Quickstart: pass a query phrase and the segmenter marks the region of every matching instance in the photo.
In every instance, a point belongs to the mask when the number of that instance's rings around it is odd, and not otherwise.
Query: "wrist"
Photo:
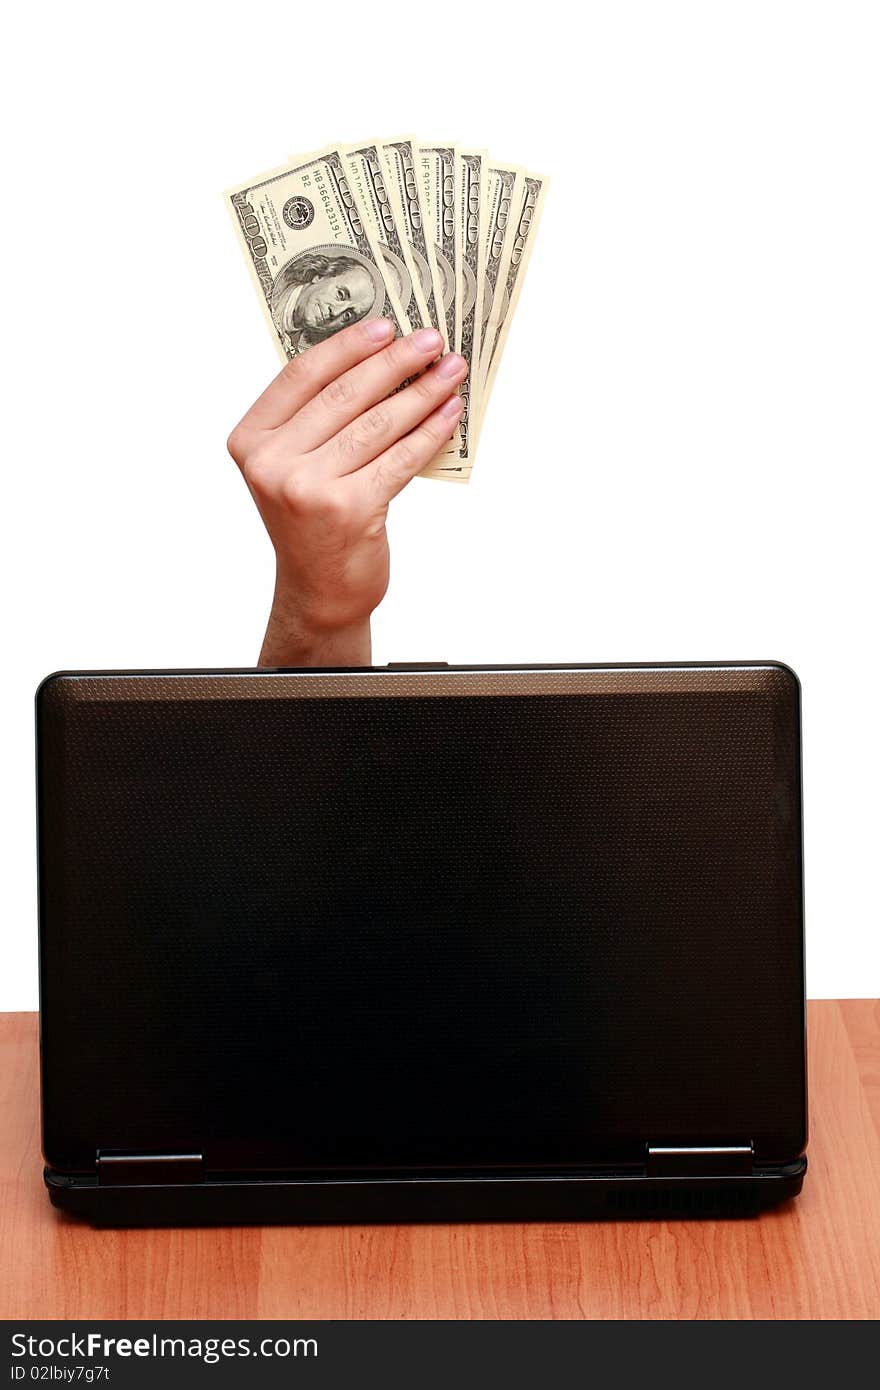
[[[366,617],[345,626],[323,626],[307,619],[293,597],[277,584],[258,664],[262,667],[329,666],[369,666],[372,658],[370,620]]]

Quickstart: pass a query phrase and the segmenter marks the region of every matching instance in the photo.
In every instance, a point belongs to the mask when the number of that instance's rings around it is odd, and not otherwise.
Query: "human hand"
[[[442,348],[441,335],[430,328],[393,341],[393,325],[384,319],[371,319],[346,328],[290,361],[233,430],[227,445],[254,498],[277,555],[275,594],[259,665],[370,665],[370,615],[386,593],[389,577],[389,551],[385,525],[389,502],[426,466],[453,434],[463,411],[457,388],[468,373],[464,359],[450,352],[424,371]],[[422,375],[392,396],[394,389],[418,372]]]

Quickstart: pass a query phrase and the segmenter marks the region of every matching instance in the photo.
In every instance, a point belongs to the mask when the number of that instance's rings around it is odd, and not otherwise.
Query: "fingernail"
[[[465,359],[457,353],[448,353],[441,358],[434,369],[440,377],[451,378],[458,376],[466,365]]]
[[[415,348],[421,352],[438,351],[442,345],[442,339],[440,334],[436,329],[428,328],[423,328],[412,334],[412,342]]]
[[[446,401],[440,409],[440,413],[444,416],[451,418],[458,416],[463,411],[463,399],[458,395],[453,395]]]
[[[369,339],[373,341],[381,341],[390,338],[395,328],[389,319],[383,318],[374,318],[367,321],[365,325],[365,332]]]

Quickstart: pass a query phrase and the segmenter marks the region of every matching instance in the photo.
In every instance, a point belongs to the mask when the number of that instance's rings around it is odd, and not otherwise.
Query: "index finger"
[[[243,417],[237,429],[267,430],[276,428],[290,420],[297,411],[333,380],[389,343],[394,336],[394,324],[386,318],[371,318],[345,328],[290,360]]]

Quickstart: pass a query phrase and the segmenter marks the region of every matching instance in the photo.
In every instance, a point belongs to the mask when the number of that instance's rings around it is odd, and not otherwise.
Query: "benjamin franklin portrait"
[[[385,291],[381,273],[375,265],[349,248],[343,252],[333,245],[313,248],[301,253],[285,264],[275,281],[269,306],[272,319],[291,353],[295,355],[351,324],[367,317],[380,315],[384,306]]]

